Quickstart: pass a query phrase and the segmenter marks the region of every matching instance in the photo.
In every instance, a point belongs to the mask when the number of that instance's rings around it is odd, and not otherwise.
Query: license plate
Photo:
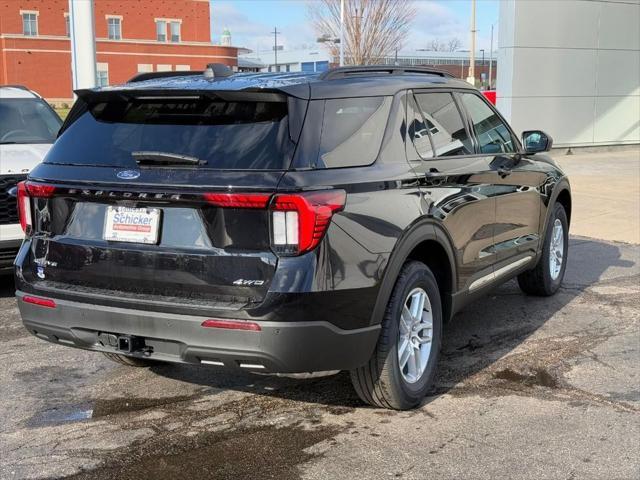
[[[104,239],[108,241],[113,241],[128,242],[150,244],[157,244],[158,236],[160,213],[160,209],[154,208],[133,208],[118,206],[107,206],[104,234]]]

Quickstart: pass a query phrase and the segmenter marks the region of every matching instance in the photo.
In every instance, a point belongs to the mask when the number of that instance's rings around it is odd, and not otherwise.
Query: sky
[[[307,16],[307,4],[315,0],[210,0],[212,7],[211,17],[213,41],[218,44],[223,28],[228,27],[232,35],[232,45],[261,51],[270,50],[273,45],[273,31],[275,26],[282,33],[278,35],[278,43],[288,49],[314,46],[317,36],[313,30]],[[470,0],[414,0],[417,13],[401,51],[409,53],[425,47],[433,39],[447,40],[453,37],[459,38],[465,50],[470,46],[470,35],[469,31],[471,4]],[[491,25],[495,24],[494,35],[494,51],[497,47],[497,28],[499,0],[477,0],[476,14],[477,32],[477,49],[489,50]]]

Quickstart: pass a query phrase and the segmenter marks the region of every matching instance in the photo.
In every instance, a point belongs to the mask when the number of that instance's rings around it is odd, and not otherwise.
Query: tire
[[[435,277],[426,265],[417,261],[409,261],[402,268],[390,297],[382,323],[380,336],[374,352],[367,364],[351,371],[351,380],[358,395],[365,402],[373,406],[390,409],[405,410],[413,408],[420,404],[432,385],[441,344],[442,320],[442,310],[439,289]],[[426,294],[425,308],[419,318],[428,323],[428,317],[430,312],[432,321],[431,337],[430,348],[427,355],[425,350],[412,350],[415,355],[418,351],[427,364],[422,363],[424,370],[416,369],[417,363],[410,363],[415,356],[405,362],[404,368],[400,369],[399,349],[404,352],[411,348],[411,341],[419,342],[415,336],[421,332],[422,337],[426,337],[428,329],[415,331],[413,338],[407,335],[408,329],[401,327],[400,323],[406,324],[401,317],[405,305],[413,306],[411,301],[421,295],[420,290]],[[407,346],[403,350],[400,335],[404,336],[403,344]],[[411,374],[410,366],[414,366],[414,375]],[[419,317],[410,316],[412,321]]]
[[[532,269],[523,273],[518,276],[518,282],[521,289],[525,294],[540,296],[550,296],[556,293],[560,287],[565,273],[567,263],[568,243],[568,223],[566,213],[564,208],[560,203],[556,203],[553,207],[552,213],[547,224],[542,254],[536,266]],[[561,243],[562,252],[559,270],[553,268],[551,259],[554,251],[558,251],[554,243],[554,235],[559,224],[562,228]]]
[[[117,363],[128,366],[133,367],[148,367],[153,366],[158,364],[159,362],[154,360],[132,357],[120,354],[104,352],[100,352],[106,357],[110,360]]]

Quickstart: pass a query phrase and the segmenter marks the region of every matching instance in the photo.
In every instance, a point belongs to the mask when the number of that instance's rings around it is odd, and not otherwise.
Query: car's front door
[[[493,228],[497,269],[507,267],[518,262],[526,262],[526,256],[534,256],[539,244],[541,196],[538,188],[545,182],[546,174],[537,167],[537,162],[527,158],[520,151],[520,145],[513,133],[497,112],[479,93],[470,91],[457,93],[472,132],[477,153],[484,154],[492,172],[498,173],[493,178],[494,185],[492,194],[495,198],[496,214],[496,222]]]

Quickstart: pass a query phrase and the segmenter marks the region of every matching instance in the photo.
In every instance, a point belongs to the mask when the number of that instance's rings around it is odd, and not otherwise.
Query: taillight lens
[[[239,193],[205,193],[204,198],[206,202],[212,205],[223,208],[253,208],[262,209],[266,208],[271,196],[267,194]]]
[[[24,232],[27,233],[27,230],[31,228],[32,224],[30,198],[27,191],[26,186],[26,181],[18,182],[17,189],[17,201],[20,224]]]
[[[29,234],[32,226],[31,198],[49,198],[55,193],[56,187],[49,185],[38,184],[27,181],[18,182],[17,189],[17,197],[18,211],[21,227],[26,234]]]
[[[342,190],[327,190],[329,191],[306,192],[298,194],[277,194],[271,203],[272,217],[272,243],[277,253],[294,254],[299,254],[307,252],[313,249],[319,244],[327,230],[333,214],[344,209],[346,201],[346,192]]]

